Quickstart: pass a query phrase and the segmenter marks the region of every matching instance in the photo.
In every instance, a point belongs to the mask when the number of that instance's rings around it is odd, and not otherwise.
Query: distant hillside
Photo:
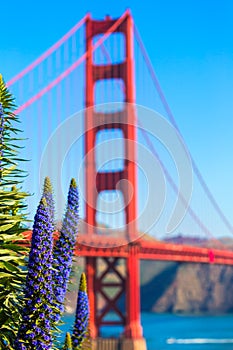
[[[187,236],[180,234],[172,237],[166,238],[162,241],[169,243],[181,244],[186,245],[190,245],[206,247],[210,247],[218,249],[224,249],[222,248],[231,249],[233,248],[233,238],[229,237],[222,237],[218,239],[206,239],[197,237]]]
[[[141,266],[141,274],[147,281],[141,285],[141,292],[142,310],[147,311],[161,312],[204,313],[228,313],[233,312],[233,266],[221,266],[205,264],[173,263],[167,263],[151,261],[142,261]]]

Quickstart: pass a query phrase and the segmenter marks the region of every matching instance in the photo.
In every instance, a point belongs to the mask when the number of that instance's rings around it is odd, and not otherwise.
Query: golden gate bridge
[[[16,112],[20,114],[25,134],[29,139],[29,153],[32,160],[28,166],[28,183],[33,192],[37,193],[40,179],[48,175],[56,182],[55,191],[62,207],[63,195],[61,190],[63,179],[79,176],[83,222],[76,247],[76,254],[85,257],[91,311],[90,322],[90,334],[93,348],[104,349],[146,349],[146,344],[143,335],[140,318],[139,259],[202,263],[233,264],[233,252],[227,249],[219,239],[219,234],[233,234],[233,228],[212,195],[197,166],[187,150],[178,127],[160,86],[152,65],[129,10],[116,20],[107,15],[104,20],[94,20],[89,13],[56,43],[37,59],[7,83],[16,97],[19,107]],[[214,248],[167,243],[162,240],[169,231],[206,237],[214,243]],[[121,340],[99,338],[102,325],[121,325],[124,329],[124,336]],[[120,273],[117,267],[120,259],[124,259],[126,274]],[[126,300],[124,313],[117,304],[123,294]],[[108,295],[105,288],[114,288],[118,290],[113,298]],[[104,271],[98,271],[98,259],[105,260]],[[98,308],[99,294],[105,301],[105,308]],[[105,280],[111,272],[115,275],[116,281]],[[117,315],[119,319],[111,318],[111,310]]]

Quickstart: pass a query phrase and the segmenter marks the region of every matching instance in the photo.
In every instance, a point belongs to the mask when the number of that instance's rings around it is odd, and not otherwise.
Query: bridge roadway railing
[[[129,253],[129,247],[133,245],[138,245],[138,258],[145,260],[153,260],[174,261],[181,262],[204,263],[211,263],[218,264],[233,265],[233,251],[227,250],[214,249],[207,247],[202,247],[167,243],[143,239],[143,236],[132,242],[127,241],[126,239],[109,237],[108,236],[96,235],[88,236],[90,235],[81,234],[78,238],[75,253],[76,255],[88,257],[116,257],[127,258]]]

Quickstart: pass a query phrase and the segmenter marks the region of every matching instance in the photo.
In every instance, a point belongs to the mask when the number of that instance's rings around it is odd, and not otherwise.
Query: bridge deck
[[[86,235],[80,235],[78,238],[78,243],[75,250],[76,255],[90,257],[117,257],[128,258],[129,246],[133,244],[138,246],[138,258],[148,260],[164,260],[182,262],[205,263],[209,263],[233,265],[233,251],[199,247],[195,246],[183,245],[159,242],[146,240],[142,237],[133,242],[129,242],[125,239],[119,238],[111,238],[106,236],[94,235],[90,236]]]

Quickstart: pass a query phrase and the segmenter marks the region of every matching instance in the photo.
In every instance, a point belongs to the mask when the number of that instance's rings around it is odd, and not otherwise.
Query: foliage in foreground
[[[26,218],[24,212],[26,207],[24,200],[28,195],[19,188],[25,175],[23,171],[19,169],[18,164],[22,161],[18,157],[18,149],[20,148],[16,143],[21,140],[18,137],[19,130],[14,125],[19,121],[14,113],[15,106],[13,97],[8,90],[0,74],[0,348],[4,348],[6,343],[13,345],[20,316],[22,285],[24,284],[26,276],[24,269],[22,268],[25,264],[25,256],[28,250],[18,243],[23,240],[22,232],[25,230],[24,225]]]
[[[53,237],[54,225],[54,203],[52,195],[52,186],[49,178],[45,179],[43,195],[38,207],[34,222],[32,235],[31,248],[27,265],[28,250],[23,246],[24,240],[22,233],[25,229],[23,225],[26,220],[24,211],[26,207],[23,201],[28,194],[17,188],[25,174],[18,167],[17,149],[20,148],[14,143],[19,140],[16,134],[20,131],[11,125],[18,121],[13,112],[15,107],[13,97],[9,92],[0,75],[0,288],[0,349],[19,350],[52,350],[54,335],[52,331],[61,315],[63,310],[63,306],[71,269],[74,246],[76,241],[78,218],[78,195],[77,186],[74,179],[71,180],[66,211],[60,235],[54,247]],[[80,349],[85,335],[85,326],[88,322],[89,308],[85,280],[85,274],[81,276],[79,295],[82,294],[82,298],[78,298],[76,317],[73,334],[67,334],[64,348],[73,350]],[[82,316],[83,326],[78,328],[78,316]],[[55,294],[60,298],[55,298]]]
[[[78,217],[78,209],[79,205],[76,181],[72,178],[69,190],[66,212],[64,218],[60,235],[53,248],[53,224],[54,220],[51,209],[45,198],[45,189],[35,216],[32,237],[31,249],[29,256],[28,271],[25,292],[25,306],[22,313],[22,319],[15,344],[15,350],[51,350],[55,338],[52,331],[59,320],[64,308],[64,302],[71,269],[74,246],[76,241]],[[75,323],[72,336],[73,349],[80,349],[86,334],[87,330],[89,315],[89,305],[87,293],[85,274],[82,274],[79,288]],[[65,346],[69,347],[71,344],[67,334]],[[51,186],[48,192],[52,193]]]

